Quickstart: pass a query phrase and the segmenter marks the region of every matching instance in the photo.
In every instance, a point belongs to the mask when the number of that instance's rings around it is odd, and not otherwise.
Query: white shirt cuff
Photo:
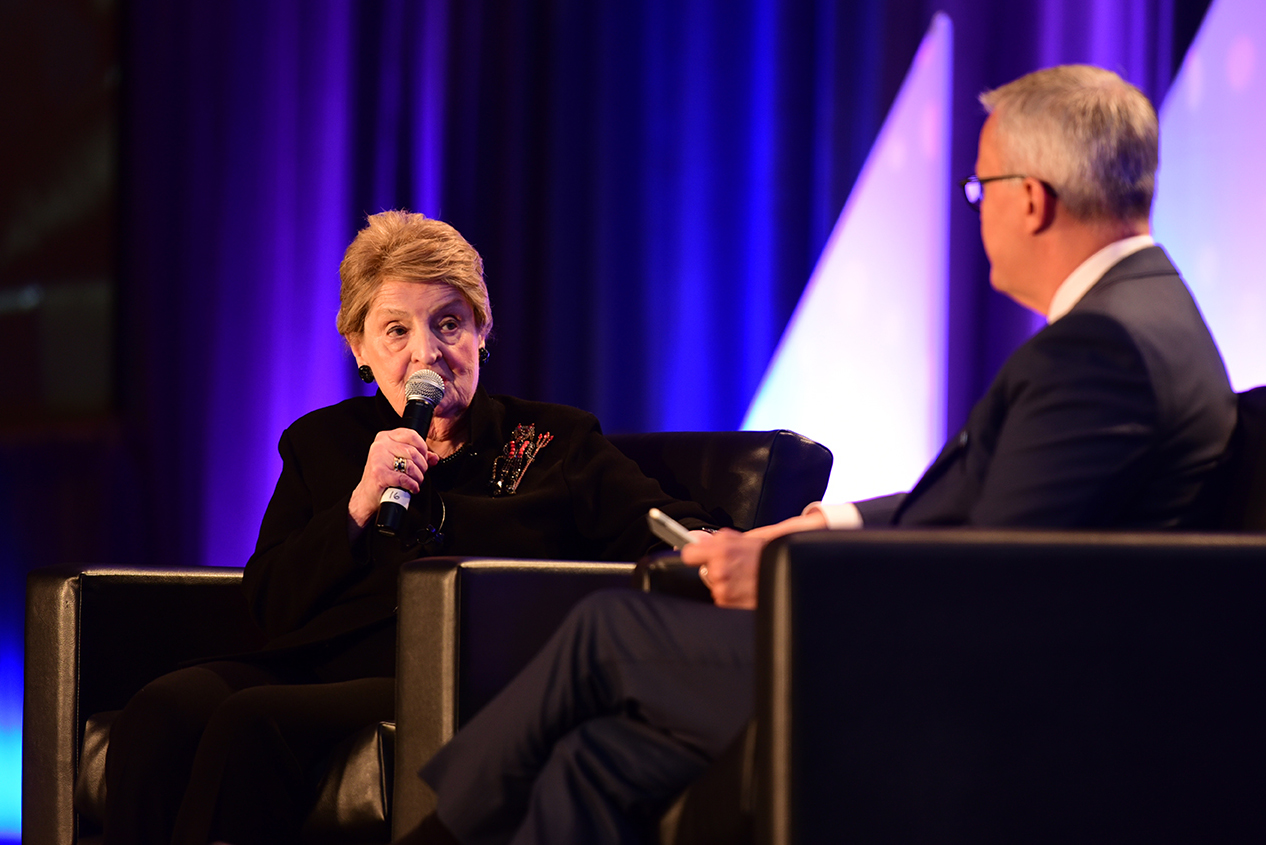
[[[863,521],[860,513],[854,503],[826,504],[819,502],[812,502],[803,509],[802,515],[808,515],[814,513],[820,513],[825,519],[829,529],[858,529],[863,527]]]

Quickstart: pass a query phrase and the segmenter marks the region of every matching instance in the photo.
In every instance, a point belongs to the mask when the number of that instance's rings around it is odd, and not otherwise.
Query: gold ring
[[[395,456],[393,467],[395,472],[402,473],[406,471],[408,465],[407,460],[403,457]]]

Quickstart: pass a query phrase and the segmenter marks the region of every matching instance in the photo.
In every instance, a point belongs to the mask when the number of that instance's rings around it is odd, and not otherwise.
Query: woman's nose
[[[419,338],[412,351],[412,359],[416,362],[423,364],[429,364],[439,359],[439,345],[434,340],[428,336],[424,336]]]

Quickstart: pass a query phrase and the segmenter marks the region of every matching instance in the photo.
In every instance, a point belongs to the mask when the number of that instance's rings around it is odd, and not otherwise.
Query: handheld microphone
[[[425,438],[435,409],[444,396],[445,388],[442,378],[432,370],[422,369],[413,373],[408,377],[405,388],[406,407],[402,418],[405,426],[417,432]],[[406,490],[389,486],[382,494],[376,523],[379,533],[389,536],[396,536],[402,524],[411,499],[411,494]]]

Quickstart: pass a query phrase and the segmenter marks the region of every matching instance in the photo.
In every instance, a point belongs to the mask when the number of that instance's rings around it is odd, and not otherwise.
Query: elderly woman
[[[487,394],[478,385],[493,319],[479,254],[451,226],[418,214],[391,211],[371,216],[342,260],[339,325],[365,381],[379,384],[376,396],[354,398],[303,416],[283,433],[279,446],[284,465],[243,579],[251,610],[268,640],[260,652],[190,667],[161,678],[139,691],[114,724],[107,763],[107,843],[293,842],[312,800],[313,770],[332,747],[364,726],[393,717],[396,585],[400,563],[431,554],[618,560],[633,560],[655,547],[644,514],[656,506],[693,528],[704,527],[708,516],[694,504],[672,500],[603,437],[594,416],[568,407]],[[407,380],[418,370],[431,370],[444,384],[425,437],[404,425]],[[380,503],[391,487],[411,494],[402,524],[389,535],[374,526]]]

